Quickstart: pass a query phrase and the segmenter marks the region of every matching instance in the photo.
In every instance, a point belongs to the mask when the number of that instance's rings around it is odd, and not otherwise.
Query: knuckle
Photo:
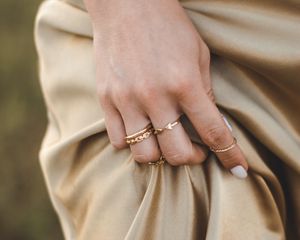
[[[208,146],[218,148],[224,144],[224,140],[227,133],[225,128],[222,126],[214,126],[216,127],[207,128],[209,129],[205,131],[203,135],[203,140]]]
[[[161,155],[153,151],[149,151],[149,152],[140,153],[136,154],[134,154],[134,157],[135,161],[136,161],[140,163],[147,163],[151,161],[157,161],[159,158],[160,156]]]
[[[150,83],[146,83],[141,86],[139,85],[138,84],[134,90],[134,94],[140,102],[148,104],[153,102],[157,99],[156,96],[157,88],[151,84]]]
[[[136,154],[134,155],[134,159],[136,162],[143,163],[148,163],[146,162],[150,161],[148,157],[149,156],[147,156],[143,154]]]
[[[104,104],[105,103],[109,102],[109,100],[111,96],[110,93],[110,89],[109,91],[108,87],[102,86],[98,86],[97,89],[97,94],[100,102]]]
[[[115,140],[116,139],[111,139],[110,141],[113,147],[115,147],[117,149],[123,149],[127,147],[127,145],[125,141]]]
[[[170,93],[175,96],[187,94],[195,87],[194,80],[197,77],[193,76],[187,76],[185,77],[177,77],[175,81],[173,81],[170,83],[168,88]]]
[[[182,79],[177,77],[176,80],[171,82],[168,87],[169,92],[174,94],[176,95],[181,92],[188,87],[186,81],[185,81]]]
[[[112,95],[115,102],[121,105],[124,104],[126,104],[131,101],[132,97],[132,95],[131,91],[127,88],[120,87],[116,87],[113,91]]]
[[[210,51],[206,44],[203,44],[201,47],[201,49],[200,66],[208,66],[210,63],[211,58]]]
[[[210,88],[206,93],[209,98],[212,102],[215,102],[215,98],[214,93],[212,88]]]
[[[172,165],[176,166],[186,164],[190,162],[192,158],[192,155],[187,151],[180,151],[182,152],[171,153],[167,154],[166,157],[169,163]]]

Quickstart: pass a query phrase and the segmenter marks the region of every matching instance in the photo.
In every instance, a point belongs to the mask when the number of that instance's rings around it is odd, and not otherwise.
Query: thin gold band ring
[[[165,130],[172,130],[176,125],[180,123],[179,118],[180,120],[180,117],[173,122],[171,122],[166,125],[162,128],[156,128],[154,129],[154,133],[155,135],[160,134]]]
[[[151,121],[148,125],[141,130],[137,132],[130,135],[128,135],[124,138],[126,139],[129,139],[134,138],[140,135],[141,135],[147,131],[152,128],[152,124]]]
[[[234,136],[233,141],[233,142],[229,145],[226,147],[221,149],[217,149],[217,148],[210,147],[210,150],[217,153],[220,153],[228,151],[235,147],[235,146],[237,142],[237,140]]]

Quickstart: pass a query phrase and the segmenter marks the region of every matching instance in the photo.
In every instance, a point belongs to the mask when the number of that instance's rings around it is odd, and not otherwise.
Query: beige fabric
[[[92,49],[92,29],[90,20],[81,1],[48,0],[41,5],[36,20],[35,38],[40,61],[40,74],[41,84],[47,107],[49,123],[40,151],[40,161],[52,202],[60,219],[66,239],[95,240],[145,240],[187,240],[198,239],[255,240],[300,239],[300,62],[300,1],[252,0],[247,1],[183,0],[182,4],[212,52],[211,68],[213,85],[218,104],[233,126],[235,134],[250,165],[249,177],[245,180],[235,178],[221,166],[217,159],[211,154],[203,165],[174,167],[167,164],[159,168],[138,164],[133,160],[129,149],[115,150],[110,144],[106,133],[102,110],[99,106],[95,90],[95,70]],[[199,141],[199,137],[193,132],[189,121],[185,119],[184,123],[194,141]]]

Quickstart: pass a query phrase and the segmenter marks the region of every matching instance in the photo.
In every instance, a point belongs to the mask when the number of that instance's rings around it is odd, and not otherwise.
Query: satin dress
[[[36,16],[35,29],[35,39],[39,60],[40,81],[48,116],[48,125],[40,150],[40,162],[52,203],[61,223],[65,239],[92,240],[280,240],[300,240],[300,0],[185,0],[179,1],[211,51],[211,77],[217,105],[233,127],[233,132],[249,164],[248,176],[244,181],[234,177],[224,169],[214,154],[210,154],[203,164],[191,166],[187,165],[176,167],[166,164],[157,167],[135,162],[129,149],[117,150],[109,143],[103,115],[96,92],[95,65],[93,54],[93,31],[89,16],[81,0],[49,0],[42,3]],[[191,139],[196,142],[201,142],[188,119],[183,117],[182,123],[186,128]]]

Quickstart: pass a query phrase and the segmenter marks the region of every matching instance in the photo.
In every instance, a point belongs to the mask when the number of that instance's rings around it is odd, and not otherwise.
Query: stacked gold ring
[[[126,136],[125,139],[126,143],[130,145],[140,142],[148,138],[154,133],[154,129],[153,128],[152,123],[149,123],[146,127],[139,131],[131,135]]]

